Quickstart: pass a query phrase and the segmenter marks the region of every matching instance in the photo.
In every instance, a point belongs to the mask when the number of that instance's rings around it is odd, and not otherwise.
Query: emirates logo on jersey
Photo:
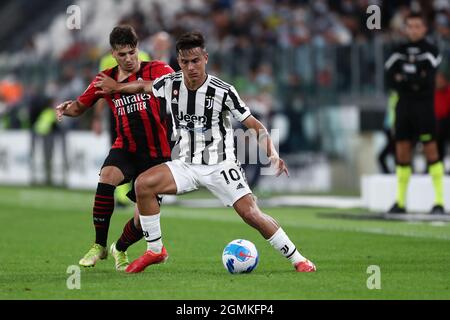
[[[120,116],[147,109],[147,101],[149,101],[152,95],[149,94],[136,94],[132,95],[121,95],[119,99],[112,99],[117,111],[117,114]]]

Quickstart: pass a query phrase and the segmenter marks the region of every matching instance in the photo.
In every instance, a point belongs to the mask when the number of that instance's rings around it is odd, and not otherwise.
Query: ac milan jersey
[[[105,98],[115,117],[115,128],[117,136],[112,148],[119,148],[131,152],[148,152],[151,158],[169,158],[171,154],[168,138],[166,120],[166,112],[165,108],[161,108],[159,100],[151,94],[124,94],[118,93],[110,95],[103,95],[95,94],[99,89],[94,86],[95,78],[86,90],[78,99],[81,104],[91,107],[99,98]],[[122,83],[138,80],[150,81],[167,74],[174,72],[172,68],[163,62],[159,61],[152,61],[150,62],[142,62],[139,71],[133,74],[121,82]],[[102,72],[116,80],[119,72],[118,66]]]

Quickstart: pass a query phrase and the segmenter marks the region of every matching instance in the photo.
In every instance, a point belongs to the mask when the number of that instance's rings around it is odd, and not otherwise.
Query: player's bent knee
[[[101,170],[99,182],[116,186],[120,184],[119,183],[123,181],[124,177],[120,170],[116,168],[115,169],[105,168]]]
[[[435,162],[439,160],[439,153],[436,142],[435,143],[434,139],[423,144],[424,146],[424,151],[426,158],[429,163]]]
[[[136,179],[135,184],[135,190],[137,197],[145,196],[146,195],[155,193],[154,190],[155,185],[156,187],[156,182],[157,182],[152,175],[142,174]]]

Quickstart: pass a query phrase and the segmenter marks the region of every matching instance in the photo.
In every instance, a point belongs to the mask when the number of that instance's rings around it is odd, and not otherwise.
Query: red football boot
[[[150,265],[155,264],[161,263],[165,262],[168,258],[168,254],[165,248],[166,247],[163,247],[161,253],[156,253],[152,251],[148,250],[140,257],[133,261],[125,270],[125,272],[130,273],[136,273],[144,271],[145,268]]]
[[[300,262],[295,265],[295,268],[297,272],[314,272],[316,271],[316,267],[312,262],[308,260],[305,260]]]

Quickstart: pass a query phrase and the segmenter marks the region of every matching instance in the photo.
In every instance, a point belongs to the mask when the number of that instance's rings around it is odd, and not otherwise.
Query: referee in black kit
[[[406,31],[408,38],[408,42],[401,45],[395,49],[386,61],[385,66],[388,88],[398,91],[399,99],[396,109],[395,130],[394,134],[396,142],[396,166],[397,184],[396,201],[388,213],[406,213],[406,197],[409,180],[412,172],[411,163],[414,142],[421,142],[428,164],[428,171],[432,178],[435,194],[435,202],[430,214],[444,214],[444,199],[443,184],[444,168],[439,156],[435,138],[436,124],[434,107],[435,74],[441,58],[436,47],[425,39],[427,28],[425,18],[417,13],[412,13],[406,19]]]

